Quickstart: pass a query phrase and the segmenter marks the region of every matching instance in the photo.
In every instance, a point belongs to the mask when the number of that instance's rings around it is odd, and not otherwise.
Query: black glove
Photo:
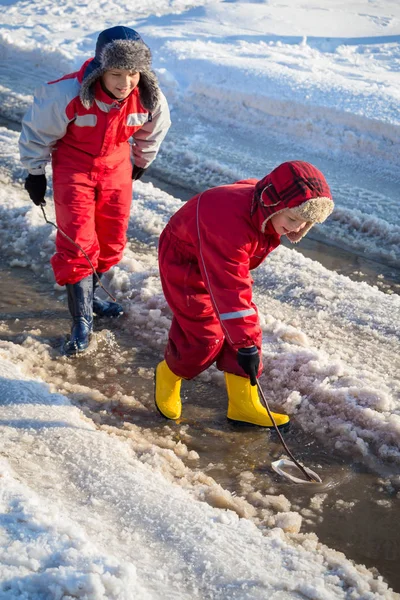
[[[141,168],[135,165],[133,166],[132,175],[132,180],[139,180],[142,176],[146,170],[146,168]]]
[[[250,382],[252,386],[255,386],[257,382],[257,376],[260,363],[260,358],[258,350],[256,346],[245,348],[240,348],[237,353],[237,361],[239,365],[243,370],[250,378]]]
[[[25,180],[25,187],[33,203],[38,206],[43,205],[47,205],[44,199],[46,191],[47,185],[46,175],[42,174],[37,175],[29,174]]]

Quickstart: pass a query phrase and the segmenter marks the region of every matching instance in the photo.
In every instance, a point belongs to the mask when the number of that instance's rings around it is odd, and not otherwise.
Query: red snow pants
[[[95,158],[62,143],[54,150],[52,158],[53,170],[53,190],[57,225],[64,232],[86,252],[96,270],[101,273],[108,270],[121,260],[126,243],[126,235],[132,198],[132,167],[129,144],[125,143],[120,146],[109,156]],[[60,285],[76,283],[93,272],[83,253],[57,231],[56,242],[56,251],[51,260],[56,281]]]
[[[219,320],[214,310],[210,295],[206,288],[195,256],[190,256],[179,246],[179,241],[167,228],[162,232],[159,242],[159,264],[161,283],[166,300],[173,314],[172,322],[165,354],[165,359],[171,371],[182,378],[189,379],[193,378],[205,370],[214,362],[219,370],[244,377],[248,377],[237,363],[237,350],[227,343]],[[262,334],[255,344],[261,354]],[[262,365],[260,360],[259,376],[262,371]]]

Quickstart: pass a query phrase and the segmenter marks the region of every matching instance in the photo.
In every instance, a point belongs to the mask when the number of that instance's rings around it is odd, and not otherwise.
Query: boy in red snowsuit
[[[261,355],[262,335],[256,307],[252,300],[252,279],[250,271],[258,266],[280,243],[281,236],[286,235],[291,242],[297,242],[307,233],[314,223],[322,223],[332,211],[334,206],[331,193],[323,174],[311,164],[299,161],[282,163],[261,181],[251,179],[207,190],[188,201],[171,219],[161,234],[159,246],[159,267],[164,294],[173,314],[173,318],[164,360],[156,367],[155,401],[158,409],[166,418],[177,419],[181,416],[180,384],[182,379],[191,379],[206,369],[215,361],[218,369],[224,371],[228,395],[228,418],[271,428],[272,423],[258,396],[256,381],[262,370]],[[286,424],[289,420],[288,415],[274,414],[277,426]]]
[[[97,272],[100,276],[121,260],[124,250],[132,197],[132,180],[139,179],[156,156],[170,125],[169,108],[151,69],[151,53],[137,32],[124,26],[116,26],[100,33],[97,40],[95,57],[86,61],[78,71],[43,86],[36,92],[32,106],[23,118],[20,145],[21,161],[29,172],[24,185],[35,205],[45,204],[46,181],[45,166],[52,159],[54,203],[58,227],[85,251]],[[65,349],[67,355],[79,354],[88,347],[92,330],[93,311],[99,316],[119,316],[123,309],[118,303],[104,301],[94,296],[94,283],[92,269],[82,252],[58,232],[56,240],[56,251],[51,261],[57,283],[67,287],[69,309],[73,320],[70,340]],[[134,141],[131,150],[130,137]]]

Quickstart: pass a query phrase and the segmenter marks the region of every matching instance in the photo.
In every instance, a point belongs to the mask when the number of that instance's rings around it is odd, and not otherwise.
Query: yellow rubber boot
[[[180,395],[181,384],[182,378],[174,374],[169,368],[165,360],[164,360],[157,365],[155,377],[155,400],[156,406],[162,415],[167,418],[176,420],[180,418],[182,406]]]
[[[228,395],[228,409],[227,416],[230,420],[245,422],[265,427],[274,427],[266,409],[261,404],[258,393],[257,386],[251,386],[249,379],[229,373],[224,373],[226,386]],[[289,416],[271,412],[272,415],[278,428],[289,423]]]

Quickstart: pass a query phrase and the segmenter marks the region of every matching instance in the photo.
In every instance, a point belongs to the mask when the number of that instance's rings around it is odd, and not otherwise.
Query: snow
[[[153,168],[167,179],[198,189],[248,176],[262,176],[282,160],[298,158],[316,163],[328,177],[337,206],[330,220],[312,230],[315,237],[398,269],[400,232],[398,202],[400,63],[400,5],[394,0],[374,0],[281,2],[143,0],[133,11],[131,2],[5,1],[0,7],[0,116],[19,123],[37,85],[78,67],[92,52],[98,31],[119,23],[137,28],[152,49],[155,69],[171,107],[173,125]],[[268,599],[399,598],[378,575],[300,531],[307,512],[297,512],[283,495],[264,495],[251,488],[252,473],[241,473],[242,498],[233,495],[195,467],[198,455],[167,432],[162,436],[127,422],[122,430],[101,424],[69,401],[69,395],[85,397],[86,405],[127,406],[146,414],[149,404],[134,387],[130,395],[97,391],[77,383],[74,363],[59,358],[42,330],[32,328],[18,343],[0,339],[1,482],[0,551],[0,599],[54,599],[209,598]],[[260,380],[269,399],[295,417],[297,426],[335,451],[373,466],[382,462],[397,468],[400,463],[399,296],[338,274],[282,245],[254,274],[254,290],[263,328],[264,375]],[[129,243],[122,262],[109,273],[105,282],[125,308],[125,329],[157,355],[163,351],[171,318],[159,282],[156,250],[158,235],[182,201],[148,183],[137,182],[129,228]],[[53,253],[55,230],[27,199],[17,147],[18,132],[0,126],[0,241],[3,264],[32,270],[46,283],[54,282],[48,260]],[[202,377],[223,386],[221,374],[212,367]],[[50,171],[47,217],[54,221]],[[313,498],[317,512],[326,497],[322,492]],[[151,371],[143,368],[142,377],[152,379]],[[128,373],[122,353],[120,369]]]
[[[3,442],[1,472],[3,482],[1,528],[1,591],[4,598],[133,598],[188,597],[237,598],[299,598],[346,598],[349,592],[371,598],[382,598],[388,593],[385,585],[364,568],[351,565],[343,555],[318,544],[312,536],[299,537],[298,542],[286,537],[281,528],[296,531],[301,518],[298,513],[276,513],[276,527],[262,531],[247,519],[197,500],[185,489],[168,481],[163,475],[138,457],[129,440],[100,430],[62,395],[51,393],[45,384],[25,377],[17,367],[2,357],[0,365],[2,408],[1,434]],[[224,505],[222,493],[219,505]]]

